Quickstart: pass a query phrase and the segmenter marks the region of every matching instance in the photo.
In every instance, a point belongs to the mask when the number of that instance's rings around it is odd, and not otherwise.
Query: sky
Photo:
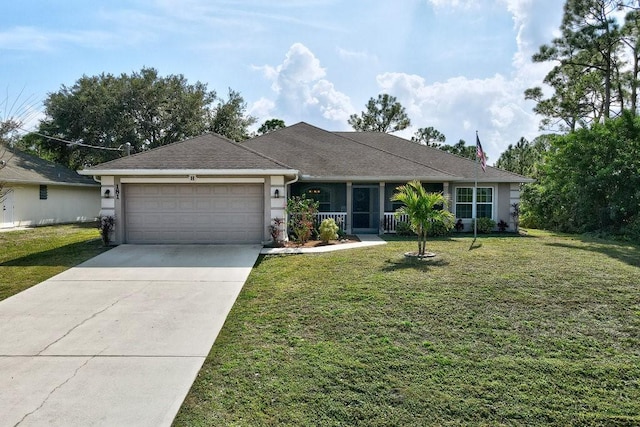
[[[181,74],[191,83],[200,81],[225,98],[229,88],[240,92],[247,103],[247,112],[258,119],[256,127],[267,119],[280,118],[290,125],[303,121],[330,131],[352,130],[347,122],[351,114],[361,114],[368,100],[384,92],[396,97],[408,113],[412,127],[394,134],[409,139],[418,128],[433,126],[445,135],[447,144],[456,144],[461,138],[469,144],[475,143],[476,130],[492,165],[509,144],[515,144],[522,136],[530,140],[541,134],[538,128],[540,118],[531,111],[535,103],[524,100],[523,91],[540,84],[553,64],[533,64],[530,56],[558,35],[564,1],[556,0],[149,0],[51,0],[23,0],[4,3],[0,23],[0,100],[5,100],[0,117],[7,117],[15,99],[32,127],[43,116],[43,103],[48,95],[74,83],[84,75],[132,73],[151,66],[162,75]]]

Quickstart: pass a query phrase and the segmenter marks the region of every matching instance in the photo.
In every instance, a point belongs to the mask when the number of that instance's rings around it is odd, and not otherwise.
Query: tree
[[[433,127],[428,127],[426,128],[419,128],[411,139],[414,142],[424,145],[435,147],[440,147],[446,140],[446,136]]]
[[[452,213],[447,210],[447,199],[440,193],[427,193],[420,181],[415,180],[397,188],[395,193],[390,200],[403,203],[404,205],[396,211],[396,215],[408,215],[411,229],[418,235],[418,250],[417,255],[421,258],[427,256],[426,249],[427,234],[437,225],[442,225],[445,229],[449,230],[453,227],[454,217]]]
[[[228,88],[228,100],[219,99],[217,105],[214,110],[212,116],[209,126],[209,130],[213,132],[238,142],[249,138],[248,127],[255,123],[257,119],[251,116],[245,115],[247,106],[239,92]]]
[[[554,91],[552,96],[544,100],[541,87],[536,87],[525,91],[525,98],[535,100],[537,104],[534,110],[545,118],[541,124],[541,128],[549,128],[554,124],[564,123],[560,130],[574,131],[578,125],[584,126],[610,117],[613,105],[619,110],[624,109],[625,95],[621,82],[621,31],[613,15],[618,9],[618,0],[567,0],[564,7],[563,21],[560,28],[561,36],[553,40],[551,45],[543,45],[532,58],[534,62],[554,61],[558,63],[546,77],[545,81]]]
[[[538,165],[542,163],[544,155],[548,151],[549,139],[549,135],[544,135],[536,138],[533,142],[529,142],[526,138],[522,137],[515,145],[510,144],[506,150],[501,154],[495,165],[498,168],[529,177],[535,177]]]
[[[71,88],[63,85],[59,91],[50,94],[44,102],[46,118],[41,122],[38,133],[56,138],[41,138],[36,143],[42,151],[46,151],[56,161],[72,168],[95,164],[116,158],[123,154],[122,146],[130,142],[133,153],[167,144],[200,134],[206,130],[210,113],[210,106],[215,99],[215,93],[207,90],[207,85],[199,82],[191,84],[181,75],[160,76],[154,68],[144,68],[139,72],[118,75],[104,74],[92,77],[82,76]],[[63,143],[59,140],[75,142],[102,148],[98,149]]]
[[[437,148],[450,153],[457,155],[461,157],[467,158],[476,161],[477,149],[475,145],[467,146],[464,140],[460,139],[459,142],[453,145],[443,145]],[[485,153],[486,158],[488,158]]]
[[[410,125],[410,121],[404,107],[398,102],[396,98],[387,94],[379,94],[377,100],[371,97],[366,106],[366,111],[361,112],[360,116],[354,114],[350,116],[348,123],[357,131],[369,131],[390,133],[405,129]]]
[[[268,119],[258,128],[257,133],[259,135],[263,135],[276,130],[286,127],[285,122],[280,119]]]

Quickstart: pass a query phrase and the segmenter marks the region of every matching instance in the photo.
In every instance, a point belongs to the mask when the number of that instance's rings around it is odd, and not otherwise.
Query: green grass
[[[97,228],[92,224],[39,227],[25,230],[5,232],[0,233],[0,300],[7,298],[84,261],[106,250],[101,241]]]
[[[179,426],[256,426],[279,425],[301,426],[486,425],[595,425],[640,426],[640,248],[631,245],[537,232],[525,237],[481,237],[472,246],[472,237],[431,240],[427,248],[438,253],[438,257],[429,261],[407,261],[401,254],[416,249],[417,243],[396,238],[384,246],[314,255],[272,256],[260,258],[174,422]]]

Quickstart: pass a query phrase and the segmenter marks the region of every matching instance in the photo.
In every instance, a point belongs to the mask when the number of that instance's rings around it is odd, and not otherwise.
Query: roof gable
[[[290,170],[291,168],[280,162],[221,136],[213,134],[206,134],[146,151],[104,163],[85,169],[83,173],[119,170],[125,171],[140,170],[244,170],[251,169],[274,170]]]
[[[72,170],[63,166],[24,152],[17,150],[7,149],[7,154],[2,158],[6,163],[5,167],[0,168],[0,181],[8,183],[33,184],[49,184],[72,185],[99,186],[100,185],[88,177],[83,176]]]

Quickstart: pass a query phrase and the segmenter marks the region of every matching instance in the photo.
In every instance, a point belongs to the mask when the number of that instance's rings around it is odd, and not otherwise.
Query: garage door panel
[[[126,241],[130,243],[258,243],[263,239],[264,203],[263,184],[224,185],[220,184],[127,184],[124,191],[125,195]]]

